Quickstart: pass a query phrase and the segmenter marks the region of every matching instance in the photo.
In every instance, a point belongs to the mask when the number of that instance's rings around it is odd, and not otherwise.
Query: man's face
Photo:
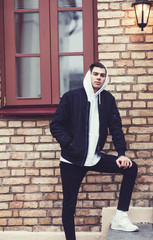
[[[94,90],[95,93],[102,87],[105,81],[106,77],[106,72],[105,68],[94,67],[92,70],[91,76],[91,80],[92,86]]]

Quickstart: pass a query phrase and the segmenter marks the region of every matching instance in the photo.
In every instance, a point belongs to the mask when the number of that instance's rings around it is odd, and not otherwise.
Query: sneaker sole
[[[139,230],[140,229],[130,230],[129,228],[129,230],[117,227],[115,228],[116,227],[111,227],[112,230],[117,230],[129,232],[138,232]]]

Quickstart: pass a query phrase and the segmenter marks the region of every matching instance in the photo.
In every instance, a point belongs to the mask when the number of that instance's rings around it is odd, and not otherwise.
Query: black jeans
[[[64,230],[65,232],[66,240],[76,240],[75,233],[74,217],[76,206],[78,192],[82,181],[87,172],[90,171],[109,173],[119,173],[123,174],[123,177],[121,185],[119,200],[117,209],[125,211],[128,211],[130,203],[131,197],[137,174],[137,165],[134,161],[131,168],[124,169],[117,166],[116,161],[117,157],[116,156],[108,155],[104,154],[104,155],[96,165],[89,167],[79,167],[72,164],[62,162],[60,163],[62,183],[63,189],[63,203],[62,218]]]

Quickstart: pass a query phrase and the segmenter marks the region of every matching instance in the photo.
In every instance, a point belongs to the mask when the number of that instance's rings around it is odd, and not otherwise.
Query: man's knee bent
[[[135,176],[137,176],[138,169],[138,165],[133,161],[132,162],[132,167],[130,168],[128,168],[128,172],[134,175]]]
[[[132,163],[133,163],[132,166],[133,168],[137,175],[138,169],[138,167],[137,162],[136,164],[133,160]]]

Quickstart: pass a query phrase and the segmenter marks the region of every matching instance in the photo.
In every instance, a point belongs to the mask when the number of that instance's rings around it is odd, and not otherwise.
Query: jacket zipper
[[[100,115],[101,114],[100,111],[102,107],[102,99],[101,101],[102,97],[100,93],[98,100],[99,100],[98,105],[99,120],[99,137],[96,149],[96,151],[100,156],[102,152],[102,149],[100,147],[100,140],[101,126],[101,122],[100,118],[101,120]]]
[[[86,132],[85,141],[85,150],[84,159],[81,166],[84,166],[84,164],[86,160],[88,148],[88,124],[89,120],[88,122],[89,118],[89,108],[90,104],[88,101],[87,106],[87,112],[86,119],[86,123],[85,134]]]
[[[99,99],[98,106],[99,120],[99,137],[96,149],[96,151],[99,155],[100,153],[100,146],[99,141],[100,143],[100,131],[101,133],[100,128],[100,122],[101,124],[100,117],[100,111],[99,107],[100,109],[101,99],[101,95],[99,95],[98,101]]]

